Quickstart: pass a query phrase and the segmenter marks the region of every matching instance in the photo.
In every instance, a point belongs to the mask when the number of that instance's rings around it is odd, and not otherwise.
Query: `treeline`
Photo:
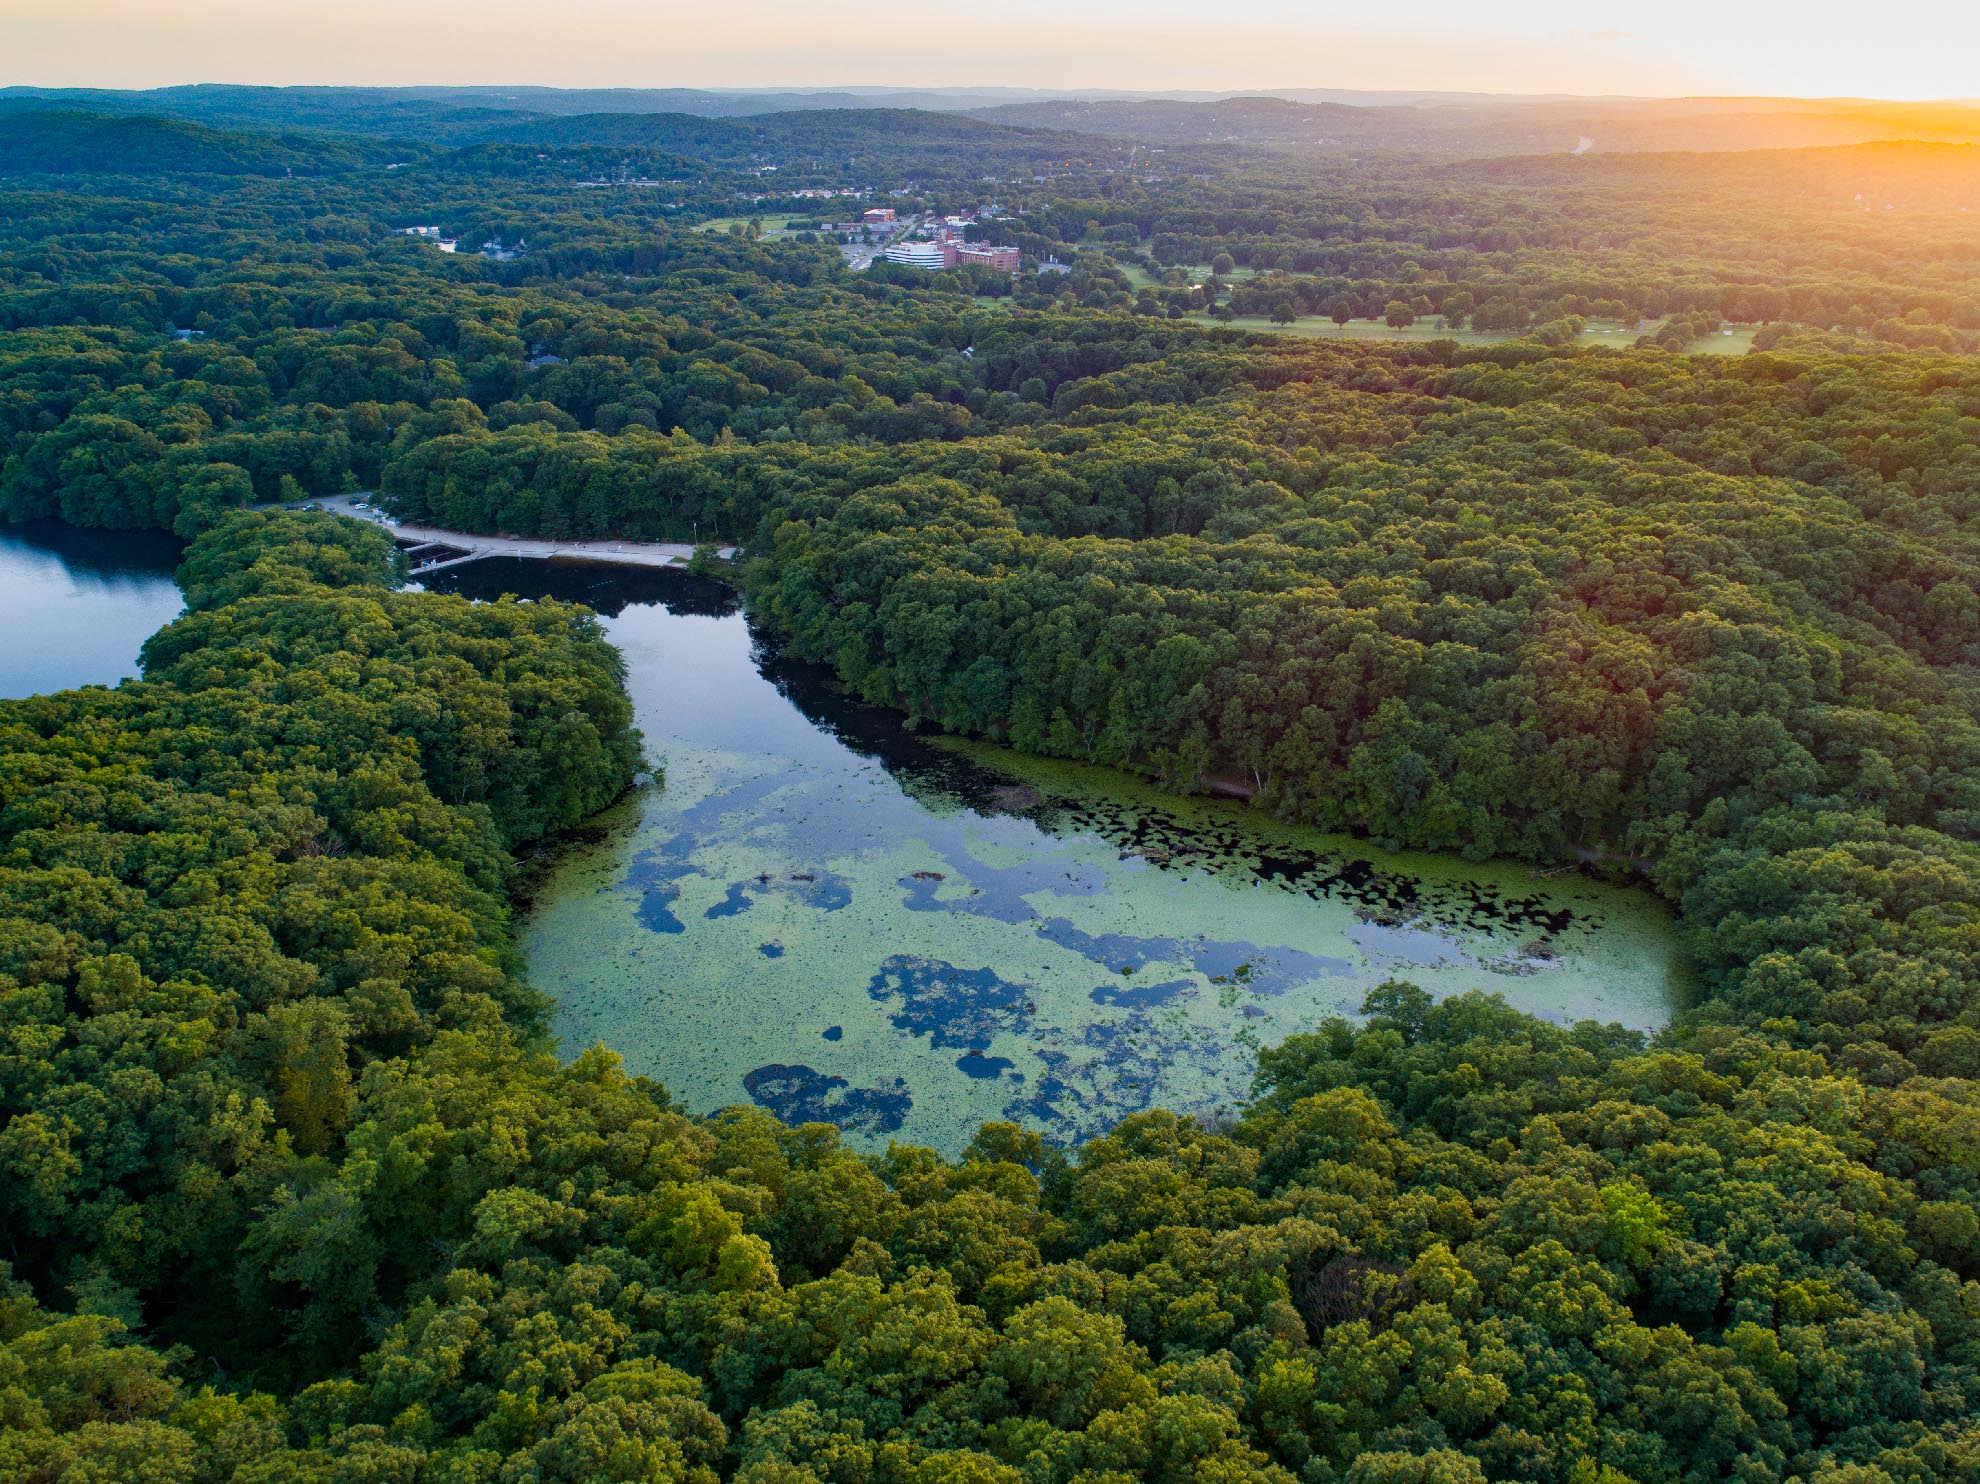
[[[234,515],[192,547],[183,575],[192,612],[148,644],[143,682],[0,704],[0,1195],[13,1271],[0,1270],[0,1464],[10,1478],[60,1480],[744,1480],[751,1484],[1102,1484],[1106,1481],[1622,1484],[1750,1478],[1958,1479],[1980,1464],[1980,1229],[1972,1199],[1973,1083],[1943,1073],[1893,1082],[1760,1032],[1706,1027],[1655,1051],[1620,1030],[1554,1028],[1475,995],[1437,1004],[1403,983],[1377,991],[1359,1028],[1335,1020],[1262,1056],[1258,1103],[1224,1130],[1143,1113],[1069,1159],[1010,1125],[988,1125],[956,1163],[910,1147],[859,1157],[822,1124],[789,1130],[753,1108],[690,1120],[600,1048],[565,1064],[539,1050],[501,895],[509,847],[573,819],[625,781],[632,758],[614,660],[579,609],[398,594],[382,536],[326,517]]]

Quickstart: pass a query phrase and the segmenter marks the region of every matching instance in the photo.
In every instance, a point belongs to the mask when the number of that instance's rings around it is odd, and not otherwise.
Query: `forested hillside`
[[[852,270],[801,199],[694,142],[756,125],[647,118],[550,140],[311,179],[225,179],[134,162],[0,191],[0,511],[188,535],[187,614],[148,644],[142,682],[0,705],[0,1479],[258,1481],[748,1480],[748,1484],[1720,1484],[1920,1484],[1980,1472],[1980,558],[1973,161],[1919,148],[1776,159],[1496,162],[1350,178],[1243,157],[1203,172],[1091,157],[986,185],[959,121],[926,127],[955,146],[906,169],[894,119],[836,120],[866,199],[940,212],[998,197],[1026,272]],[[733,541],[756,617],[856,692],[921,723],[1251,796],[1253,807],[1398,844],[1610,872],[1675,905],[1699,996],[1660,1037],[1529,1019],[1480,994],[1435,1002],[1403,982],[1261,1056],[1254,1104],[1227,1123],[1142,1113],[1078,1150],[993,1124],[954,1162],[908,1147],[872,1156],[749,1107],[696,1118],[600,1048],[552,1050],[510,924],[515,855],[618,795],[638,765],[617,659],[582,609],[409,594],[378,531],[253,504],[362,488],[403,514],[472,530]],[[1265,289],[1378,316],[1413,290],[1451,337],[1341,344],[1233,332],[1196,317]],[[579,184],[599,150],[638,147],[681,180]],[[1679,352],[1726,317],[1762,324],[1772,350],[1708,359]],[[1549,327],[1593,314],[1663,323],[1585,352]],[[436,223],[466,248],[448,255],[398,229]]]
[[[0,175],[62,175],[191,173],[227,176],[334,173],[424,153],[419,147],[317,135],[220,130],[196,123],[149,117],[57,111],[0,113]]]
[[[725,165],[743,165],[753,161],[826,161],[865,180],[870,171],[946,174],[1030,166],[1049,160],[1057,167],[1105,168],[1126,159],[1128,151],[1112,143],[1084,135],[1016,129],[958,116],[906,110],[875,109],[772,113],[750,118],[729,119],[665,113],[602,113],[520,121],[481,132],[487,142],[558,146],[579,144],[624,147],[660,147]]]

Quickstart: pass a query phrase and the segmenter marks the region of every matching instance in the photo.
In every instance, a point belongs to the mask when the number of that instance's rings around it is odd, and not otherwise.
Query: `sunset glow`
[[[998,85],[1055,88],[1255,90],[1296,87],[1574,93],[1840,95],[1909,99],[1960,97],[1975,92],[1971,59],[1980,43],[1980,10],[1919,0],[1895,0],[1870,12],[1837,4],[1733,3],[1681,0],[1653,7],[1578,4],[1554,0],[1501,8],[1432,0],[1401,18],[1356,7],[1245,0],[1215,10],[1168,1],[1064,7],[1037,0],[1010,0],[990,23],[979,10],[944,12],[898,0],[848,7],[752,0],[716,7],[647,0],[574,0],[553,10],[516,0],[443,0],[423,6],[210,0],[8,0],[0,5],[1,83],[143,87],[192,82],[432,84],[520,82],[568,86],[675,86]]]

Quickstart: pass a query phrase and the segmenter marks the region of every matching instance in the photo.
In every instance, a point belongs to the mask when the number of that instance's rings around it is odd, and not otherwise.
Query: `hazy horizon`
[[[1536,0],[1503,17],[1454,0],[1423,0],[1407,24],[1368,24],[1362,11],[1277,0],[1232,0],[1212,23],[1174,0],[1094,0],[1071,21],[1044,0],[1009,0],[992,31],[981,12],[934,12],[902,0],[880,0],[855,12],[786,0],[738,0],[719,9],[623,0],[568,0],[552,25],[528,0],[442,0],[416,9],[367,0],[333,10],[292,0],[207,0],[192,13],[151,0],[0,0],[8,86],[145,88],[199,83],[338,86],[505,86],[840,90],[850,87],[943,88],[1026,87],[1047,91],[1250,92],[1297,89],[1655,97],[1779,97],[1919,102],[1971,98],[1980,11],[1952,12],[1930,0],[1889,0],[1867,26],[1857,8],[1767,0],[1672,0],[1647,16],[1634,7]],[[850,75],[870,79],[857,85],[819,80]]]
[[[697,92],[715,96],[848,96],[879,98],[900,95],[1010,95],[1011,100],[1160,100],[1212,102],[1246,98],[1289,99],[1296,95],[1335,94],[1378,100],[1402,99],[1503,101],[1508,103],[1561,101],[1633,103],[1686,102],[1774,102],[1831,105],[1908,105],[1980,108],[1980,95],[1907,98],[1890,95],[1729,92],[1661,92],[1498,90],[1485,88],[1361,87],[1305,82],[1268,86],[1212,88],[1105,85],[1028,86],[1007,83],[843,82],[771,83],[554,83],[521,78],[498,79],[377,81],[363,78],[315,82],[274,82],[206,77],[138,84],[73,81],[52,82],[0,79],[0,90],[144,93],[203,88],[264,88],[273,90],[496,91],[576,93]]]

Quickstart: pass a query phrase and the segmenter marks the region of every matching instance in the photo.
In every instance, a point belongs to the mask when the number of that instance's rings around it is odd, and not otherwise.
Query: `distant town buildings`
[[[901,265],[935,270],[973,265],[1008,273],[1018,273],[1021,254],[1016,246],[967,243],[950,240],[937,242],[919,241],[898,243],[885,249],[882,255],[885,260]]]
[[[453,253],[457,251],[457,240],[442,237],[439,225],[414,225],[401,228],[401,233],[424,241],[432,242],[442,253]]]
[[[649,189],[664,186],[679,186],[689,183],[685,180],[677,178],[658,178],[621,173],[613,176],[603,175],[573,182],[576,189]],[[668,202],[667,207],[677,207],[679,202]]]
[[[868,226],[881,226],[894,224],[896,217],[895,208],[872,208],[865,211],[862,216],[862,223]]]
[[[1019,272],[1021,253],[1016,246],[971,242],[966,240],[966,230],[979,224],[975,216],[947,216],[929,228],[934,240],[900,242],[887,248],[882,255],[885,260],[901,265],[935,270],[973,265],[1011,274]]]
[[[947,245],[930,242],[904,242],[886,248],[882,255],[886,261],[905,266],[938,270],[954,265],[953,251]]]
[[[458,251],[458,240],[443,237],[439,225],[413,225],[399,229],[402,234],[432,243],[443,253],[454,253]],[[481,245],[479,251],[482,256],[498,261],[511,261],[525,250],[526,244],[520,241],[512,247],[507,246],[499,234]]]
[[[1013,274],[1020,270],[1020,251],[1016,246],[961,243],[954,245],[958,265],[974,265]]]

